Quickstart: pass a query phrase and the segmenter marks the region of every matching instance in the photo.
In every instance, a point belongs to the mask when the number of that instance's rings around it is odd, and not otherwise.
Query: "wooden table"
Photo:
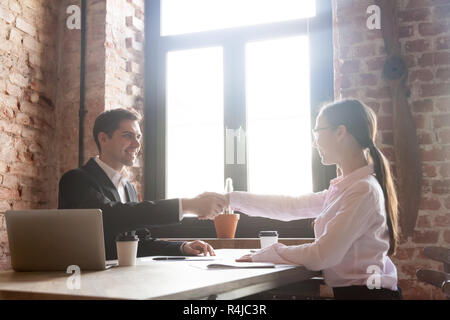
[[[149,299],[179,300],[202,299],[235,299],[280,287],[295,282],[306,280],[320,275],[320,272],[311,271],[302,266],[279,266],[275,268],[253,269],[206,269],[204,265],[215,261],[157,261],[147,258],[139,258],[136,266],[126,267],[115,267],[107,270],[92,272],[81,272],[80,289],[70,289],[67,284],[69,277],[74,276],[63,272],[16,272],[12,270],[0,273],[0,299],[134,299],[138,300]],[[248,249],[217,249],[215,254],[224,261],[231,260],[250,252]]]

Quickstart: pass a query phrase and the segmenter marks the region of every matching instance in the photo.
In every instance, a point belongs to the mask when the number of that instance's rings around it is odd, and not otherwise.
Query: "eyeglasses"
[[[312,129],[312,134],[315,140],[317,139],[317,136],[319,131],[327,129],[332,128],[332,126],[328,126],[320,128]]]

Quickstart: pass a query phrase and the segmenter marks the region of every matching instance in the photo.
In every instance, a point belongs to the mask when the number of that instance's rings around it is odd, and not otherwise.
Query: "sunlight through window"
[[[161,36],[173,35],[215,30],[229,28],[285,21],[305,18],[315,16],[316,12],[315,4],[315,0],[161,0]]]
[[[222,192],[224,179],[224,145],[223,100],[223,60],[221,47],[196,49],[169,52],[167,58],[167,91],[166,95],[167,115],[167,149],[166,153],[167,175],[166,194],[168,198],[181,197],[192,197],[206,191]]]
[[[309,45],[307,36],[300,36],[274,40],[249,43],[246,50],[247,127],[249,191],[257,193],[296,195],[312,191],[311,144],[310,132],[311,126],[310,121]]]

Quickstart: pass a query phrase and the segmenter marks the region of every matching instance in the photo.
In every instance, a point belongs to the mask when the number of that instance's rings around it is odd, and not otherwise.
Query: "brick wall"
[[[143,89],[143,38],[144,0],[125,1],[121,0],[89,0],[87,10],[87,29],[86,40],[87,44],[86,65],[86,99],[85,103],[86,113],[84,124],[84,162],[98,153],[92,134],[95,117],[102,111],[119,107],[133,109],[142,114],[143,110],[141,102]],[[80,85],[79,81],[80,63],[80,46],[81,34],[79,30],[70,30],[64,27],[64,33],[61,40],[61,61],[59,106],[57,115],[61,126],[60,131],[63,136],[61,140],[61,147],[59,169],[59,177],[68,170],[78,166],[78,115],[80,99]],[[140,193],[142,174],[142,151],[137,162],[131,170],[130,178]],[[61,15],[65,17],[65,9],[72,4],[80,5],[80,1],[64,0],[61,10]]]
[[[55,199],[57,178],[56,171],[57,162],[54,156],[56,149],[55,121],[56,93],[55,86],[56,66],[54,62],[57,57],[55,30],[57,30],[58,0],[8,0],[0,0],[0,177],[0,269],[10,268],[10,260],[3,211],[10,209],[19,209],[53,207],[57,204]]]
[[[422,153],[423,173],[423,184],[420,208],[414,236],[407,239],[403,237],[398,252],[393,260],[398,270],[399,284],[403,288],[405,299],[443,299],[442,291],[416,281],[415,271],[420,268],[428,268],[442,271],[442,263],[434,263],[420,254],[425,246],[439,246],[450,247],[450,24],[450,2],[446,0],[397,0],[402,53],[409,66],[408,87],[410,91],[409,103],[415,120]],[[379,134],[376,141],[388,158],[392,160],[393,147],[392,118],[392,101],[387,82],[382,77],[382,67],[387,56],[384,47],[381,30],[367,30],[366,23],[368,6],[376,3],[366,0],[334,0],[335,98],[356,97],[368,104],[378,115]]]
[[[68,170],[78,166],[78,152],[80,85],[80,30],[66,28],[67,10],[68,5],[81,5],[81,0],[0,0],[0,143],[2,147],[0,154],[0,270],[11,268],[4,217],[4,212],[9,209],[56,208],[58,182],[61,175]],[[89,0],[87,10],[86,98],[85,139],[85,161],[98,153],[92,135],[92,129],[96,115],[107,109],[119,107],[133,108],[142,113],[142,103],[134,101],[142,97],[143,79],[142,75],[143,61],[143,30],[144,0]],[[132,182],[141,190],[142,156],[131,171]]]
[[[144,0],[108,0],[106,11],[106,69],[105,92],[105,109],[121,107],[134,110],[143,115],[143,94],[144,80],[143,76],[144,62]],[[142,147],[134,166],[129,171],[130,177],[134,184],[139,194],[142,195],[143,190],[142,186],[143,172],[143,147]],[[142,139],[141,144],[143,145],[144,141]],[[145,130],[142,126],[140,130]]]

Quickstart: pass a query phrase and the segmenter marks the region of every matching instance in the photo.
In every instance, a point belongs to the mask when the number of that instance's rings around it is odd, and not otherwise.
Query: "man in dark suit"
[[[69,171],[63,175],[59,183],[59,209],[98,208],[102,210],[103,218],[106,258],[108,260],[117,259],[116,245],[115,240],[118,235],[127,232],[137,233],[140,239],[138,246],[138,257],[153,255],[193,255],[202,253],[214,255],[213,247],[202,241],[183,242],[167,241],[153,239],[146,228],[150,226],[176,224],[180,223],[184,213],[195,213],[199,219],[212,219],[223,210],[227,203],[224,196],[211,193],[205,193],[194,198],[186,199],[175,199],[139,202],[135,188],[127,179],[124,169],[133,165],[140,148],[141,132],[139,126],[140,115],[124,109],[113,109],[102,113],[96,119],[93,132],[95,141],[99,150],[99,156],[91,158],[85,165],[80,168]]]

